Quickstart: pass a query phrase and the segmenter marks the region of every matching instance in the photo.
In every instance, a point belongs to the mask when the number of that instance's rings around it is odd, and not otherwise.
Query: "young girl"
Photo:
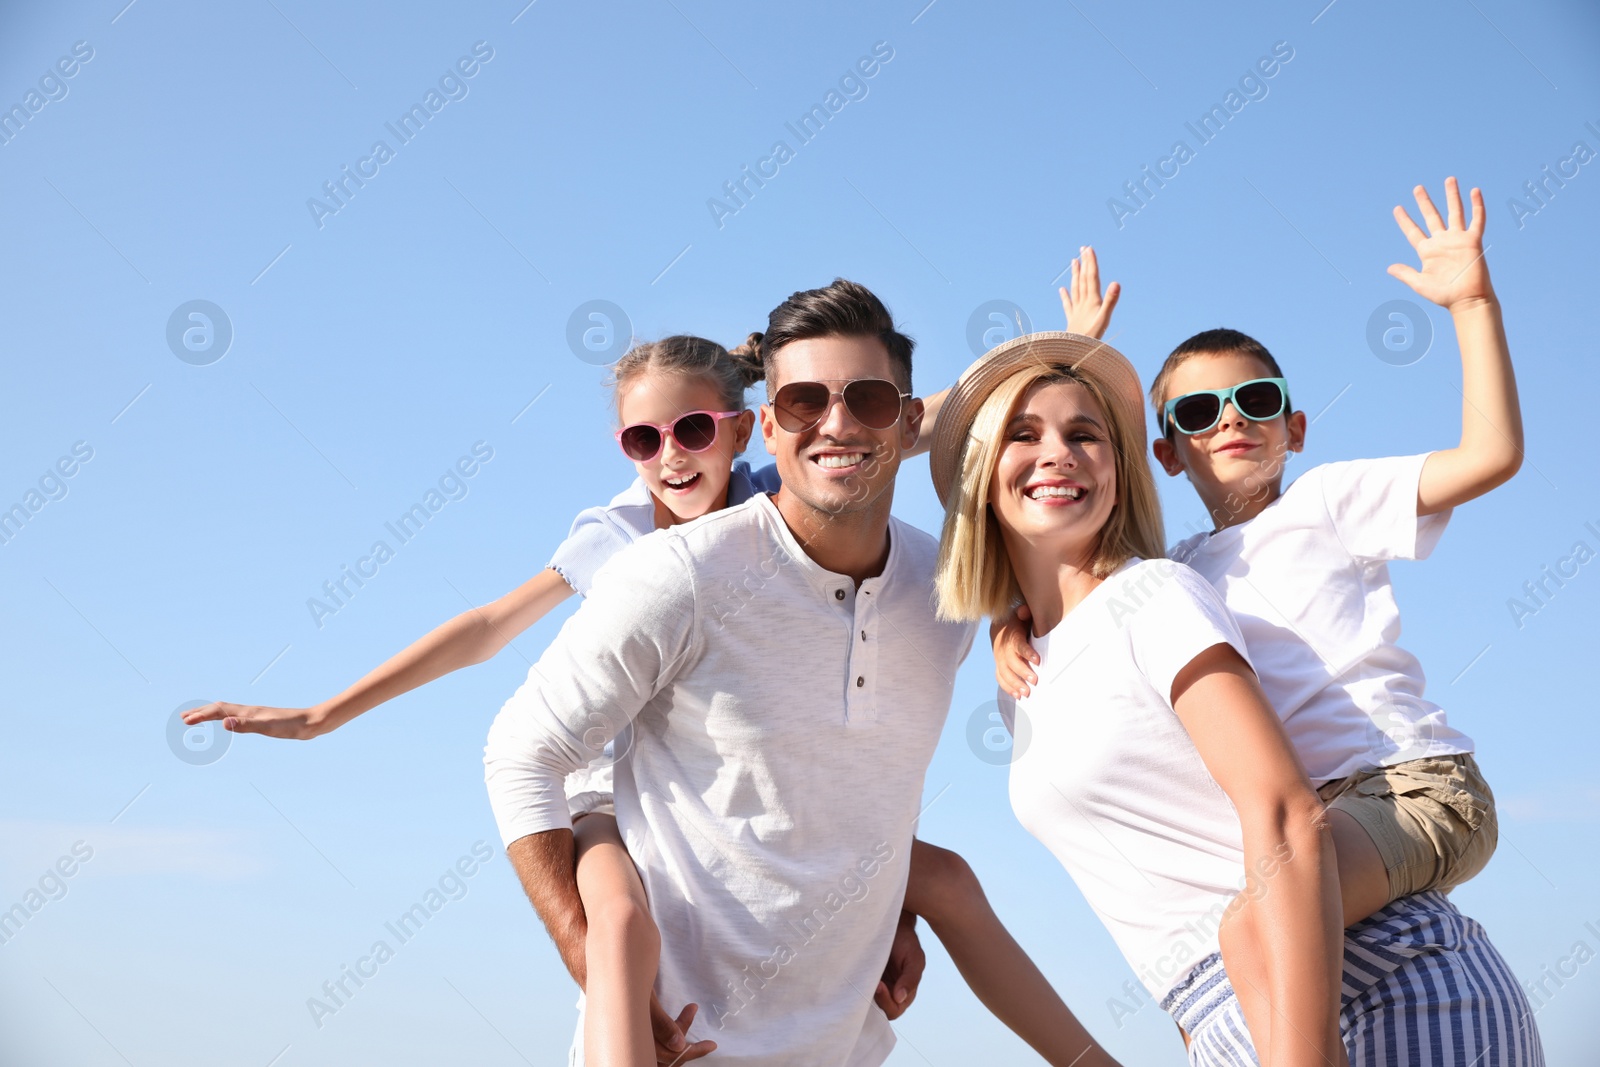
[[[1163,434],[1152,446],[1168,475],[1187,474],[1215,526],[1173,546],[1172,557],[1193,567],[1217,588],[1236,617],[1266,691],[1331,815],[1346,924],[1362,919],[1403,895],[1452,888],[1483,870],[1498,840],[1492,794],[1475,764],[1472,740],[1449,725],[1444,710],[1425,699],[1422,666],[1396,642],[1401,626],[1385,562],[1426,557],[1439,539],[1453,507],[1488,492],[1515,474],[1522,457],[1522,430],[1513,370],[1481,243],[1485,219],[1480,191],[1472,190],[1473,218],[1467,223],[1457,181],[1447,181],[1448,220],[1441,218],[1424,188],[1414,190],[1427,234],[1398,206],[1394,218],[1420,258],[1421,271],[1396,264],[1388,272],[1451,312],[1457,328],[1463,367],[1463,425],[1458,447],[1419,456],[1325,464],[1305,472],[1286,489],[1281,485],[1287,454],[1303,450],[1307,419],[1291,406],[1283,371],[1264,345],[1235,330],[1210,330],[1189,338],[1168,356],[1149,393]],[[1003,689],[1024,691],[1033,678],[1021,625],[997,635],[996,659]]]
[[[1390,1064],[1429,1044],[1432,1063],[1461,1067],[1542,1062],[1522,992],[1482,931],[1437,892],[1404,897],[1345,933],[1327,816],[1254,672],[1243,637],[1217,591],[1190,568],[1160,558],[1163,534],[1152,476],[1145,461],[1142,398],[1132,366],[1110,347],[1068,334],[1039,334],[1002,345],[968,370],[944,401],[931,456],[935,485],[947,507],[938,578],[940,612],[957,620],[1004,615],[1020,600],[1029,609],[1038,680],[1015,704],[1013,714],[1031,729],[1031,744],[1012,764],[1011,795],[1019,819],[1061,860],[1151,993],[1190,1036],[1192,1064],[1341,1064]],[[1233,991],[1248,986],[1258,999],[1248,1011]],[[1237,931],[1254,953],[1239,957]]]
[[[309,708],[280,708],[214,703],[185,714],[189,724],[218,720],[229,730],[305,739],[329,732],[369,709],[456,669],[488,659],[574,591],[585,595],[597,570],[613,553],[654,530],[688,521],[778,487],[775,466],[753,472],[738,456],[749,442],[754,414],[744,408],[744,391],[762,378],[757,334],[749,342],[730,353],[711,341],[683,335],[635,347],[616,364],[613,374],[621,429],[615,437],[639,473],[635,483],[606,506],[583,511],[546,569],[492,604],[464,612],[408,647],[336,697]],[[657,1003],[652,992],[660,946],[637,872],[625,850],[610,807],[610,765],[617,753],[609,752],[566,783],[574,818],[577,882],[586,917],[585,973],[573,975],[585,989],[584,1047],[589,1065],[642,1065],[693,1060],[715,1049],[715,1042],[686,1040],[697,1009],[692,1003],[674,1020]],[[953,853],[915,841],[904,908],[926,918],[975,992],[990,1010],[1053,1064],[1111,1065],[1115,1062],[1098,1049],[994,914],[970,869]],[[893,1016],[905,1007],[881,984],[875,999]],[[626,752],[625,734],[616,741],[617,752]]]

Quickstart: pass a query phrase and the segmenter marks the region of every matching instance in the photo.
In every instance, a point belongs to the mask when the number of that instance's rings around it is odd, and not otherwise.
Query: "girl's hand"
[[[1067,331],[1099,339],[1103,338],[1120,295],[1120,284],[1116,282],[1109,284],[1102,299],[1097,259],[1091,246],[1080,246],[1080,257],[1071,262],[1071,288],[1061,287],[1059,292],[1067,319]]]
[[[182,718],[187,725],[220,720],[227,731],[239,733],[254,733],[278,738],[309,740],[333,729],[320,706],[309,708],[287,708],[241,705],[224,702],[214,702],[205,706],[184,712]]]
[[[1410,287],[1421,296],[1453,312],[1494,299],[1482,243],[1486,217],[1481,190],[1471,189],[1473,216],[1470,224],[1465,223],[1457,178],[1449,177],[1445,181],[1448,209],[1448,222],[1442,219],[1423,185],[1415,186],[1414,193],[1419,212],[1428,226],[1427,234],[1414,222],[1402,206],[1394,207],[1395,220],[1420,258],[1421,271],[1399,263],[1388,266],[1387,272]]]
[[[993,621],[991,632],[997,680],[1001,690],[1018,699],[1028,695],[1030,685],[1038,682],[1032,667],[1041,661],[1029,640],[1031,614],[1027,606],[1022,604],[1006,617]]]

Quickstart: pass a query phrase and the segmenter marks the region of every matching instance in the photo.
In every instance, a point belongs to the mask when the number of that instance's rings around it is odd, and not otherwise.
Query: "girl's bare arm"
[[[511,592],[483,607],[469,609],[439,626],[379,666],[337,696],[308,708],[286,708],[215,702],[184,713],[184,721],[191,725],[220,719],[230,731],[293,739],[310,739],[329,732],[374,707],[451,672],[487,660],[574,592],[557,572],[546,568]]]

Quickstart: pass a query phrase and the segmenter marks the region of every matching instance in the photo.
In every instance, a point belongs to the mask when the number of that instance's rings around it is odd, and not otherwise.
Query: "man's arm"
[[[537,911],[569,972],[581,988],[586,988],[585,940],[587,931],[586,917],[580,901],[575,876],[574,841],[571,829],[556,829],[521,837],[507,846],[507,854],[531,903]]]
[[[915,930],[916,914],[907,910],[901,910],[884,973],[874,993],[874,1001],[891,1021],[897,1019],[909,1008],[917,993],[926,964],[926,958]]]
[[[597,575],[589,596],[496,716],[485,750],[485,779],[497,824],[518,877],[576,981],[585,984],[584,943],[586,923],[575,880],[574,848],[564,778],[590,763],[684,664],[699,632],[691,573],[674,545],[657,538],[620,551]]]

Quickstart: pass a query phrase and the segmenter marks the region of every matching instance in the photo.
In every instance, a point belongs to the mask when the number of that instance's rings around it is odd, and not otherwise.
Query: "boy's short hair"
[[[781,348],[794,341],[831,336],[871,337],[883,342],[903,390],[911,389],[913,340],[896,328],[891,314],[879,298],[863,285],[837,277],[832,284],[823,288],[796,292],[771,312],[766,333],[750,335],[762,358],[769,393],[777,379],[775,357]]]
[[[1243,332],[1227,328],[1217,328],[1200,332],[1183,341],[1168,355],[1150,388],[1149,397],[1154,408],[1158,425],[1164,436],[1171,437],[1174,429],[1166,422],[1163,409],[1167,399],[1166,393],[1169,382],[1178,367],[1191,358],[1198,355],[1240,354],[1257,360],[1267,367],[1272,377],[1285,377],[1276,360],[1264,345]],[[1285,391],[1285,415],[1294,410]]]

